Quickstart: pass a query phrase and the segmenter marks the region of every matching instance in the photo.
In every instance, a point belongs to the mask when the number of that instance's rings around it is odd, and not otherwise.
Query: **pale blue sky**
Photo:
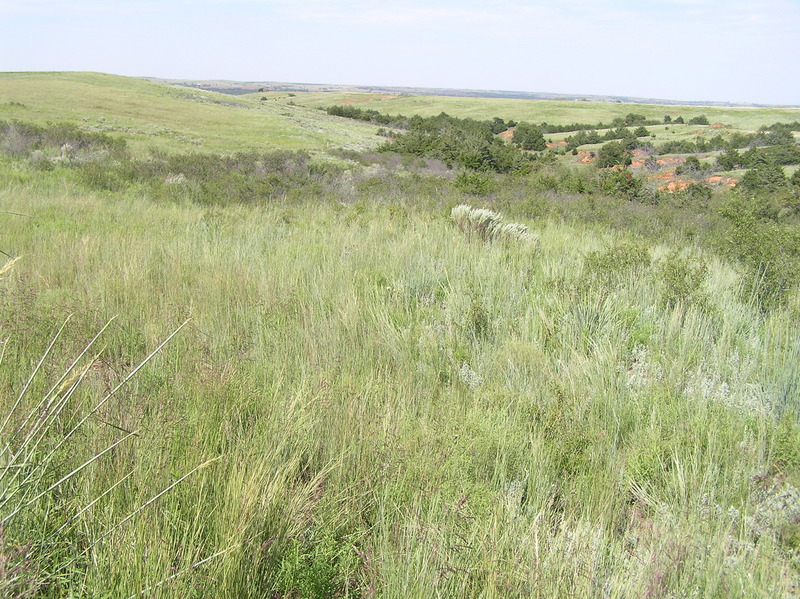
[[[800,0],[561,0],[550,2],[539,0],[394,0],[368,2],[359,0],[82,0],[0,0],[0,71],[43,70],[89,70],[125,75],[175,78],[468,88],[633,96],[665,99],[732,101],[800,105]]]

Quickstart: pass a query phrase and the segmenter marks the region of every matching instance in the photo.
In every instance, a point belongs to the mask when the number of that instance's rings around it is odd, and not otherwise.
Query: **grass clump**
[[[112,400],[164,347],[182,326],[174,332],[97,402],[81,396],[82,388],[99,358],[99,353],[92,357],[97,341],[111,323],[102,328],[42,396],[37,398],[37,378],[54,357],[52,353],[66,326],[65,322],[51,341],[12,404],[2,402],[5,412],[0,431],[0,589],[8,597],[53,596],[75,590],[76,576],[90,568],[102,554],[99,545],[197,471],[208,466],[208,462],[197,467],[127,513],[101,514],[112,505],[114,495],[134,474],[133,470],[102,486],[97,486],[97,471],[102,461],[111,460],[124,444],[133,442],[139,435],[138,431],[126,429],[123,424],[106,421],[104,417]],[[96,441],[86,448],[79,438],[91,434]],[[9,271],[13,261],[0,269],[0,277]],[[5,339],[0,357],[0,366],[8,344]]]
[[[451,218],[461,232],[469,238],[476,238],[486,242],[503,241],[516,241],[537,244],[539,240],[537,235],[529,231],[528,226],[518,223],[503,223],[500,215],[490,210],[481,208],[473,208],[465,204],[459,204],[451,210]]]

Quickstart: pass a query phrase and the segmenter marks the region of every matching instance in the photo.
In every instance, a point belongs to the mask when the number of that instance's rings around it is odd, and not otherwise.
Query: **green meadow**
[[[498,116],[507,120],[556,123],[560,124],[610,122],[631,112],[642,114],[649,119],[662,120],[665,115],[682,116],[687,120],[705,114],[713,124],[718,122],[737,129],[750,130],[779,121],[794,121],[800,119],[800,108],[794,107],[737,107],[661,105],[579,101],[419,96],[335,92],[328,93],[320,92],[297,93],[290,95],[284,92],[271,92],[266,94],[247,94],[246,98],[268,97],[277,102],[292,102],[307,107],[326,107],[337,104],[351,105],[388,114],[435,116],[443,112],[462,118],[485,119]]]
[[[317,150],[335,147],[357,150],[369,149],[378,145],[374,127],[353,121],[345,124],[322,118],[316,112],[278,103],[271,104],[189,88],[176,87],[129,78],[93,73],[0,73],[0,119],[41,123],[66,121],[77,123],[88,130],[111,133],[126,139],[135,153],[145,154],[153,149],[171,152],[201,151],[210,152],[281,149],[294,150]]]
[[[495,598],[792,597],[800,583],[800,293],[796,273],[800,218],[797,186],[787,181],[774,191],[630,195],[614,172],[543,157],[524,175],[471,174],[426,160],[373,152],[383,140],[372,125],[329,115],[316,108],[343,101],[321,95],[234,97],[102,74],[0,74],[0,121],[33,123],[46,133],[17,125],[0,138],[0,251],[0,379],[0,594],[9,597]],[[570,123],[622,117],[631,107],[446,98],[398,98],[369,101],[385,113],[469,115]],[[636,106],[642,114],[700,114],[743,129],[797,119],[797,111]],[[57,130],[46,123],[67,122],[86,134]]]

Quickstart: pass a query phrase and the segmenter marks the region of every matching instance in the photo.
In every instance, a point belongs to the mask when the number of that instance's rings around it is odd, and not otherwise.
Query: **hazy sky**
[[[173,78],[440,87],[633,96],[666,99],[736,101],[800,105],[800,0],[494,0],[487,2],[472,0],[126,0],[0,0],[0,71],[87,70],[126,75]]]

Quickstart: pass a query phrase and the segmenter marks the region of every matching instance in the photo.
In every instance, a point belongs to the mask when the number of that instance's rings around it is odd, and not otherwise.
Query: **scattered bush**
[[[75,125],[67,123],[58,123],[41,126],[30,123],[16,121],[10,122],[0,121],[0,151],[14,156],[26,156],[35,151],[44,151],[53,158],[84,159],[94,153],[102,153],[117,158],[124,157],[126,153],[126,142],[121,138],[83,130]]]

